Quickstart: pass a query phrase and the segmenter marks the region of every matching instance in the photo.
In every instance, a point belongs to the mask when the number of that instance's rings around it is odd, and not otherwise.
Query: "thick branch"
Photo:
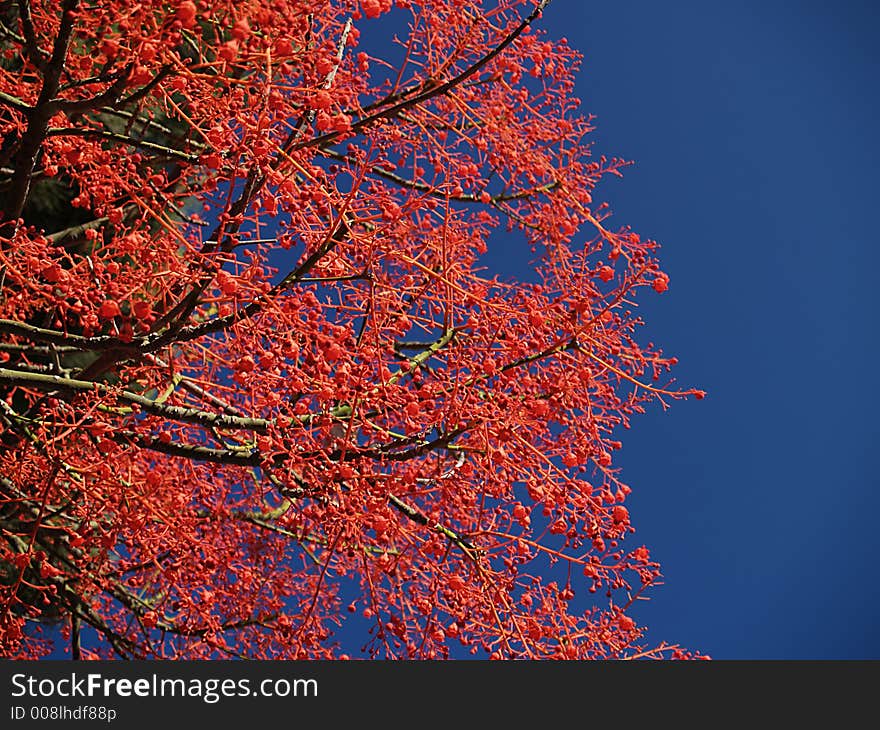
[[[68,116],[88,111],[108,104],[112,105],[116,103],[124,90],[133,64],[131,63],[116,74],[117,77],[109,87],[99,94],[90,98],[75,101],[61,100],[56,100],[55,105],[57,110],[67,114]]]
[[[22,28],[25,50],[28,58],[34,66],[40,70],[44,70],[46,61],[45,55],[40,49],[38,45],[30,11],[30,4],[29,0],[18,0],[19,16]]]
[[[26,114],[31,112],[32,108],[24,102],[19,99],[18,98],[4,92],[0,91],[0,103],[10,107],[18,111]]]
[[[74,26],[74,13],[80,0],[63,0],[60,27],[54,43],[52,55],[45,65],[41,91],[35,106],[29,115],[27,128],[21,140],[19,148],[13,161],[14,174],[7,201],[7,208],[3,213],[8,222],[4,229],[11,225],[11,233],[15,232],[29,192],[31,179],[39,151],[44,141],[49,121],[56,110],[53,100],[58,91]],[[28,33],[28,26],[25,22],[23,13],[22,20],[26,38]],[[21,0],[20,7],[29,10],[27,0]]]
[[[200,156],[183,152],[179,150],[144,140],[140,140],[109,131],[104,130],[73,127],[75,128],[49,128],[45,136],[72,136],[104,139],[151,151],[169,158],[194,163],[198,161]]]
[[[195,461],[215,463],[236,466],[252,467],[261,466],[262,456],[257,449],[242,450],[230,449],[221,449],[189,444],[182,444],[171,442],[165,442],[158,438],[144,436],[131,431],[122,431],[115,434],[106,435],[122,445],[128,445],[132,443],[142,448],[172,456],[184,458]]]
[[[108,350],[139,351],[138,347],[111,336],[99,336],[87,337],[41,328],[12,320],[0,319],[0,333],[13,334],[27,339],[34,342],[46,342],[57,345],[68,346],[81,351],[99,351]]]
[[[129,391],[115,390],[99,383],[79,380],[53,375],[0,368],[0,382],[11,385],[25,387],[48,392],[96,392],[102,395],[110,395],[121,401],[140,407],[144,411],[171,420],[198,425],[208,428],[212,427],[233,430],[248,430],[258,432],[265,432],[272,422],[261,418],[247,418],[209,412],[193,408],[163,404]]]

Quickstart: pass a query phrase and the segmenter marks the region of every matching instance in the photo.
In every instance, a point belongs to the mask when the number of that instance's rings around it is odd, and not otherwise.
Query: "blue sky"
[[[877,441],[877,274],[880,269],[876,232],[880,146],[877,134],[880,12],[868,2],[823,3],[740,0],[735,3],[553,0],[541,23],[553,36],[565,35],[586,57],[576,88],[586,110],[597,115],[596,152],[635,160],[622,180],[609,180],[600,191],[613,205],[617,221],[663,243],[661,258],[672,282],[663,297],[645,297],[642,311],[648,322],[644,335],[679,357],[678,382],[708,390],[708,398],[652,410],[627,432],[620,462],[634,491],[628,502],[638,534],[664,566],[665,582],[637,614],[654,639],[675,642],[720,658],[880,658],[880,627],[877,620],[880,481],[871,452]]]

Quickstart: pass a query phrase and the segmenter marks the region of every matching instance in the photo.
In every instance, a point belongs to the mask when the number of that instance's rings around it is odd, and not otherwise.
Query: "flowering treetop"
[[[625,163],[590,155],[591,118],[580,116],[572,90],[579,54],[539,32],[539,17],[548,1],[282,0],[171,2],[164,0],[18,0],[2,16],[0,223],[0,417],[4,433],[0,449],[0,648],[4,655],[35,656],[60,647],[82,657],[448,657],[594,658],[689,655],[673,646],[647,647],[627,608],[660,574],[647,548],[624,538],[633,531],[614,454],[620,433],[648,403],[703,393],[674,389],[667,374],[675,360],[636,340],[635,297],[667,289],[654,242],[609,224],[607,207],[594,199],[598,181]],[[485,267],[488,248],[528,246],[535,270],[527,282],[500,279]]]

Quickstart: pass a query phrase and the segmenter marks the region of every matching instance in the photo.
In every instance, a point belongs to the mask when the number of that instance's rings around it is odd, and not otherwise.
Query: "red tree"
[[[359,652],[371,657],[459,656],[591,658],[688,655],[672,646],[648,647],[627,608],[660,574],[646,547],[623,540],[632,530],[614,454],[619,433],[648,402],[703,394],[672,389],[667,373],[675,359],[637,343],[633,299],[645,289],[663,293],[668,280],[655,263],[656,243],[607,225],[608,210],[592,197],[602,175],[619,174],[623,161],[590,157],[590,126],[571,94],[579,54],[539,32],[540,5],[523,0],[258,0],[174,2],[162,0],[22,0],[5,4],[0,85],[2,112],[1,332],[0,649],[5,656],[34,657],[61,646],[76,656],[321,658]],[[486,272],[482,253],[500,247],[531,247],[534,280],[514,283]]]

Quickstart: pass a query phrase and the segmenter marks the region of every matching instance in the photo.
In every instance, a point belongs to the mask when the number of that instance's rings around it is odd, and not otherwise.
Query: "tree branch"
[[[0,319],[0,332],[19,336],[35,342],[46,342],[57,345],[68,346],[81,351],[93,351],[116,350],[139,352],[139,347],[116,337],[104,335],[89,337],[46,329],[12,320]]]
[[[22,28],[25,52],[28,58],[38,70],[45,70],[46,59],[45,55],[38,45],[30,11],[30,4],[29,0],[18,0],[19,16]]]
[[[60,391],[69,393],[94,392],[115,397],[120,400],[139,407],[146,412],[171,420],[202,426],[231,430],[247,430],[257,432],[265,432],[273,422],[260,418],[247,418],[204,411],[194,408],[162,404],[129,391],[115,390],[99,383],[79,380],[53,375],[0,368],[0,382],[15,386],[25,387],[48,392]]]
[[[32,110],[32,108],[24,102],[19,99],[18,98],[4,92],[0,91],[0,103],[10,107],[24,114],[29,114]]]
[[[186,153],[179,150],[144,140],[140,140],[106,130],[73,127],[73,128],[48,128],[45,136],[73,136],[87,138],[91,137],[113,141],[158,153],[169,158],[191,163],[196,163],[199,159],[198,155]]]
[[[58,90],[75,22],[74,13],[80,0],[63,0],[61,21],[51,57],[44,67],[43,82],[37,102],[28,116],[28,124],[13,162],[14,174],[4,213],[7,223],[0,228],[10,239],[18,229],[19,220],[29,193],[31,178],[39,151],[44,141],[49,121],[56,110],[53,100]],[[24,10],[29,15],[28,0],[20,0],[19,6],[22,11],[23,29],[27,38],[29,23],[24,20]],[[30,33],[34,32],[31,24]]]
[[[166,65],[158,72],[156,76],[140,89],[126,97],[119,100],[117,106],[122,107],[130,105],[139,101],[150,93],[163,80],[172,73],[174,67],[170,65]]]
[[[107,104],[115,104],[126,87],[128,76],[134,64],[130,63],[124,68],[117,72],[117,77],[106,90],[90,98],[86,99],[71,101],[60,99],[56,99],[54,103],[57,110],[69,116],[85,112]]]
[[[468,541],[456,532],[445,526],[440,523],[432,523],[424,513],[394,495],[389,494],[387,498],[389,503],[397,510],[416,523],[427,527],[449,539],[454,544],[462,550],[471,560],[476,560],[477,556],[476,548]]]
[[[309,147],[323,147],[331,144],[342,136],[356,133],[378,121],[394,117],[400,112],[423,103],[435,97],[445,94],[455,88],[484,67],[500,54],[521,35],[524,30],[534,22],[551,0],[541,0],[529,15],[491,51],[482,57],[469,67],[448,81],[432,86],[416,96],[397,102],[390,107],[353,122],[345,132],[335,131],[325,133],[317,137],[294,144],[288,151],[292,152]]]
[[[450,195],[428,184],[400,176],[377,165],[372,165],[367,173],[387,180],[407,189],[414,190],[442,199],[470,203],[483,203],[481,196],[473,194]],[[494,204],[527,198],[537,194],[552,191],[560,185],[557,181],[529,189],[510,194],[502,193],[490,197],[486,204]],[[330,149],[322,149],[321,154],[332,159],[345,162],[349,159],[346,155]]]

